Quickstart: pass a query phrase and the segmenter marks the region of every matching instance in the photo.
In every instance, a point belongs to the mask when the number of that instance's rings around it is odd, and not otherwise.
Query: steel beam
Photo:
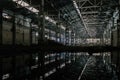
[[[45,19],[44,6],[44,0],[41,0],[40,3],[39,11],[38,16],[38,24],[39,28],[38,33],[39,33],[38,40],[38,44],[40,45],[42,40],[43,42],[45,38]]]
[[[77,2],[83,2],[88,1],[90,0],[74,0]]]
[[[44,4],[44,0],[40,0],[39,4],[40,2],[40,4],[38,16],[39,16],[38,19],[38,24],[39,28],[38,35],[39,33],[38,40],[38,45],[43,46],[45,46],[41,44],[44,42],[45,42],[45,17]],[[45,78],[44,74],[45,74],[44,70],[44,66],[45,58],[44,60],[45,52],[44,51],[40,51],[38,54],[38,66],[39,64],[38,69],[38,80],[42,80],[40,79],[44,80]],[[41,65],[41,66],[40,67],[40,65]]]
[[[69,45],[69,27],[70,26],[66,25],[65,36],[65,45]],[[67,66],[67,62],[68,58],[67,60],[68,52],[66,52],[65,55],[65,66]]]
[[[98,14],[100,12],[96,11],[90,11],[86,12],[81,12],[81,14]]]
[[[97,22],[99,23],[95,22],[90,22],[92,23],[87,23],[85,24],[92,25],[103,25],[105,23],[103,22]]]
[[[57,43],[60,39],[60,31],[59,26],[60,26],[58,22],[57,24],[55,32],[56,30],[56,35],[55,33],[56,37],[56,38]]]
[[[99,8],[101,6],[87,6],[83,7],[78,7],[81,9],[92,8]]]

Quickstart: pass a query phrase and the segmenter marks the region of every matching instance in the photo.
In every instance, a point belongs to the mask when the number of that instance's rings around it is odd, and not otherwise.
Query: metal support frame
[[[2,31],[3,23],[3,19],[2,15],[3,9],[0,8],[0,45],[2,45]]]
[[[45,40],[45,19],[44,6],[44,0],[41,0],[40,3],[41,4],[39,9],[38,18],[38,23],[39,29],[38,34],[39,32],[38,43],[39,45],[42,43],[40,42]]]
[[[41,45],[45,40],[45,19],[44,6],[44,0],[40,0],[40,6],[38,16],[38,23],[39,29],[38,33],[39,33],[38,41],[38,45]],[[45,76],[43,75],[45,74],[44,71],[44,65],[45,57],[44,59],[45,53],[46,52],[40,51],[38,54],[38,80],[40,79],[44,80]],[[40,67],[40,65],[41,65],[41,66]]]
[[[15,13],[12,18],[12,44],[15,45],[16,43],[16,31],[15,18]]]
[[[69,28],[67,24],[65,32],[65,45],[67,45],[68,47],[69,43]],[[68,56],[68,52],[66,52],[65,55],[65,65],[67,65]]]
[[[67,25],[65,32],[65,40],[66,38],[65,43],[67,45],[69,45],[69,27]]]
[[[58,21],[56,25],[57,25],[56,28],[56,41],[61,42],[60,38],[61,38],[60,34],[61,36],[60,24],[60,10],[58,13]]]
[[[56,32],[56,41],[58,42],[60,39],[60,31],[59,26],[59,22],[57,23]]]
[[[77,4],[78,4],[78,8],[80,9],[82,17],[83,17],[83,21],[86,23],[86,27],[92,27],[90,26],[94,27],[93,26],[96,28],[98,28],[96,29],[93,29],[92,33],[91,30],[90,32],[88,28],[88,31],[89,35],[90,33],[90,37],[94,37],[97,36],[92,34],[97,34],[96,31],[96,30],[100,28],[98,27],[104,26],[105,23],[100,24],[102,23],[100,22],[106,22],[106,19],[105,18],[107,17],[104,17],[105,16],[103,15],[102,14],[104,14],[107,13],[105,11],[103,12],[102,9],[104,5],[103,2],[106,2],[103,0],[98,0],[100,1],[96,0],[92,1],[90,0],[80,1],[76,0]],[[99,15],[100,13],[101,15],[102,16],[99,17]],[[105,19],[103,19],[100,18],[101,17],[103,18]],[[96,16],[98,17],[93,17]],[[101,10],[102,12],[100,12]]]
[[[61,42],[61,33],[62,35],[60,26],[61,25],[60,18],[60,14],[61,14],[59,9],[58,16],[58,22],[59,34],[59,42]]]
[[[74,46],[75,44],[75,34],[73,30],[72,29],[71,36],[71,45]]]
[[[74,40],[75,40],[75,36],[74,39],[73,37],[72,33],[73,35],[73,32],[71,32],[71,46],[74,46],[75,44]],[[70,53],[70,58],[71,62],[74,62],[75,54],[77,53]],[[73,39],[73,41],[72,42],[72,37]]]

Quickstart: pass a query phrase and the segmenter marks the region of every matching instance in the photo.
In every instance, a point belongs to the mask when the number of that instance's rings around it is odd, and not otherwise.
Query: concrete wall
[[[30,28],[20,25],[16,25],[18,24],[14,25],[16,26],[16,44],[21,45],[30,45]],[[3,21],[3,25],[2,34],[3,44],[12,44],[12,37],[13,39],[12,30],[12,23],[5,21]],[[32,35],[33,40],[32,38],[32,40],[33,42],[31,43],[36,44],[37,42],[36,38],[37,40],[35,33]]]

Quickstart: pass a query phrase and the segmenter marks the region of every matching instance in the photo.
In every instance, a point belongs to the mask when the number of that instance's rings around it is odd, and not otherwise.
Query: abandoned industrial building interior
[[[0,80],[120,80],[120,22],[120,0],[0,0]]]

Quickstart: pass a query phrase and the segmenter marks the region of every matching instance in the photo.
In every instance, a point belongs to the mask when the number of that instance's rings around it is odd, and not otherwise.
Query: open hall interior
[[[0,0],[0,80],[120,80],[120,15],[120,0]]]

